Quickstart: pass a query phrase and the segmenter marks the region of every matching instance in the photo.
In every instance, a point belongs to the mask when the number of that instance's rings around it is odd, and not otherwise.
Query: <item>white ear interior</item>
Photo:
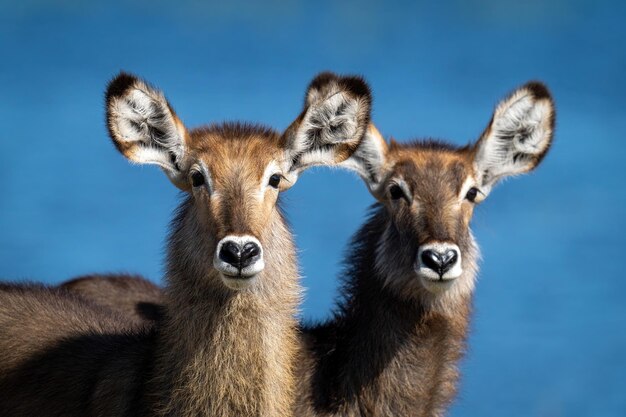
[[[346,168],[355,172],[365,181],[370,191],[375,192],[378,188],[382,179],[382,171],[385,161],[387,149],[387,145],[381,134],[371,122],[368,130],[357,149],[352,156],[340,164],[341,167]]]
[[[115,138],[123,147],[130,150],[127,157],[136,162],[143,163],[156,164],[167,170],[176,170],[176,161],[180,160],[184,152],[184,128],[178,125],[164,97],[159,93],[150,89],[144,84],[139,82],[122,96],[112,98],[109,104],[110,115],[109,123],[112,131],[116,133]]]
[[[357,136],[360,105],[359,100],[341,92],[337,92],[328,98],[313,103],[307,110],[301,124],[296,133],[291,152],[301,155],[298,162],[300,166],[305,167],[311,165],[324,165],[333,164],[336,156],[333,147],[327,146],[354,141]]]
[[[121,73],[109,84],[107,92],[107,121],[110,135],[119,151],[125,155],[131,161],[144,164],[156,164],[162,168],[174,184],[183,189],[187,187],[181,167],[186,151],[186,129],[177,117],[162,94],[139,79],[129,74]]]
[[[285,149],[289,163],[288,174],[295,179],[304,170],[315,165],[335,165],[345,160],[353,154],[366,132],[370,117],[371,105],[371,94],[368,86],[360,77],[340,76],[330,73],[321,73],[312,81],[307,90],[304,110],[292,125],[285,132]]]
[[[553,134],[554,107],[545,87],[541,86],[544,96],[538,98],[531,85],[521,88],[508,98],[499,104],[494,113],[492,122],[479,142],[475,160],[476,169],[483,187],[488,189],[500,179],[504,177],[518,175],[532,170],[539,162],[550,146]]]

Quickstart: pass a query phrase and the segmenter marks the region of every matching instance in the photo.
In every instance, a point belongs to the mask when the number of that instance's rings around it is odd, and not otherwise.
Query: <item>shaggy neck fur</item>
[[[355,251],[346,264],[347,275],[342,293],[344,297],[333,319],[324,324],[305,329],[306,336],[307,356],[303,363],[301,392],[307,393],[296,406],[296,415],[377,416],[441,416],[454,395],[458,375],[456,364],[463,354],[471,306],[471,296],[467,294],[448,300],[447,308],[439,308],[441,303],[425,302],[424,295],[411,298],[402,296],[387,284],[388,277],[379,275],[375,267],[376,250],[388,220],[385,210],[379,207],[354,238],[350,248]]]
[[[214,244],[206,234],[201,232],[193,204],[188,201],[181,206],[179,214],[173,223],[168,260],[166,299],[166,314],[160,330],[153,387],[160,415],[193,416],[289,416],[293,395],[293,358],[295,354],[296,322],[294,318],[300,295],[294,247],[290,233],[279,211],[275,210],[266,230],[266,235],[259,237],[264,246],[266,266],[251,288],[235,292],[224,286],[210,261]]]

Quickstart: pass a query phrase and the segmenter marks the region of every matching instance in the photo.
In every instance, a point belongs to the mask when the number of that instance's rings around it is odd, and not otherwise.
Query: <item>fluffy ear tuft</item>
[[[184,159],[187,131],[161,92],[153,88],[145,82],[132,75],[122,72],[109,83],[106,93],[106,114],[108,131],[117,149],[132,162],[159,165],[176,185],[181,186],[182,175],[180,165]]]
[[[548,89],[540,82],[530,82],[515,91],[497,106],[491,121],[489,125],[475,146],[475,165],[480,182],[486,193],[499,180],[504,177],[517,175],[531,171],[539,164],[547,153],[552,142],[555,120],[555,112],[554,103]]]
[[[356,150],[364,135],[370,120],[371,104],[371,94],[368,86],[362,78],[353,76],[339,76],[335,74],[326,72],[319,75],[312,81],[307,90],[304,109],[301,114],[284,133],[283,138],[284,145],[291,161],[290,171],[295,174],[311,166],[318,165],[334,165],[347,159]]]
[[[377,195],[379,187],[383,178],[383,171],[388,149],[387,143],[373,123],[371,122],[363,139],[352,156],[340,164],[340,166],[356,172],[364,181],[372,194]]]

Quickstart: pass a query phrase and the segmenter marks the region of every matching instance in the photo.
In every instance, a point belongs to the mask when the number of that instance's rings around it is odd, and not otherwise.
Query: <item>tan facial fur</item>
[[[233,289],[241,289],[253,283],[256,275],[264,269],[264,236],[275,211],[279,192],[293,185],[302,171],[314,165],[332,165],[347,159],[359,145],[369,121],[370,97],[367,85],[357,77],[342,77],[329,73],[322,73],[312,82],[307,91],[304,109],[283,134],[262,126],[239,123],[229,123],[188,130],[177,116],[163,94],[143,81],[126,74],[119,75],[109,88],[107,98],[107,116],[109,131],[117,148],[131,161],[159,165],[177,187],[189,193],[193,208],[188,211],[201,229],[192,231],[204,235],[205,245],[202,249],[214,254],[214,265],[226,285]]]

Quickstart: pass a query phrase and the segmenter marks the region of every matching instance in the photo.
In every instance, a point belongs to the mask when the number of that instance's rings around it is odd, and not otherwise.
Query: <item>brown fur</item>
[[[469,295],[465,295],[440,310],[425,302],[430,296],[415,282],[388,282],[396,275],[377,272],[377,248],[382,247],[381,239],[393,230],[398,234],[388,237],[390,249],[398,259],[388,259],[389,263],[406,265],[408,270],[396,272],[411,278],[411,258],[419,243],[436,238],[467,242],[466,253],[474,252],[467,225],[473,208],[465,206],[461,217],[442,216],[448,203],[440,196],[456,197],[460,185],[454,167],[466,160],[466,151],[453,151],[430,144],[409,146],[393,145],[392,150],[397,172],[402,173],[416,191],[415,198],[436,206],[424,209],[425,215],[416,225],[416,214],[404,209],[396,213],[382,204],[376,205],[369,220],[355,236],[350,246],[351,252],[345,267],[346,276],[342,293],[343,300],[332,319],[320,325],[304,326],[301,341],[305,349],[297,370],[298,388],[294,416],[422,416],[441,415],[454,395],[458,373],[455,365],[462,356],[471,307]]]
[[[334,162],[308,153],[320,147],[314,128],[333,133],[327,123],[308,124],[301,129],[296,121],[283,136],[270,129],[241,124],[225,124],[187,131],[160,93],[132,76],[121,74],[111,83],[107,94],[108,124],[115,146],[131,160],[161,165],[175,185],[189,192],[181,204],[170,228],[163,313],[151,329],[143,328],[122,317],[125,307],[117,311],[72,293],[91,289],[77,281],[66,285],[71,290],[13,285],[0,286],[0,410],[10,416],[155,416],[290,416],[294,394],[293,362],[298,347],[295,315],[301,295],[293,239],[277,204],[278,192],[261,181],[270,161],[278,161],[276,170],[285,176],[281,190],[292,186],[303,166],[294,166],[293,155],[306,156],[307,166]],[[236,290],[227,287],[212,261],[217,242],[223,236],[244,233],[254,235],[263,246],[265,266],[250,286]],[[332,77],[333,82],[340,86],[341,99],[357,107],[349,132],[364,132],[369,120],[369,91],[360,79]],[[323,98],[305,109],[298,120],[306,122],[319,111],[330,121],[336,108]],[[190,186],[191,169],[202,163],[210,170],[210,186]],[[337,142],[352,141],[358,146],[361,136],[324,136]],[[118,292],[120,281],[101,287]],[[307,140],[296,143],[290,139],[292,134]],[[115,294],[95,301],[116,299]],[[330,155],[334,146],[324,145]],[[338,162],[350,156],[335,156]],[[122,305],[129,306],[125,296]]]
[[[554,107],[547,89],[538,83],[528,83],[499,104],[486,131],[475,145],[459,148],[435,141],[420,141],[402,145],[392,142],[389,147],[372,125],[364,142],[347,166],[361,175],[378,201],[366,223],[353,238],[345,268],[342,298],[332,319],[319,325],[303,327],[305,352],[299,364],[299,392],[303,394],[296,403],[295,416],[442,416],[454,397],[459,374],[457,364],[463,354],[471,311],[471,301],[477,269],[478,250],[469,227],[476,200],[468,197],[470,185],[478,190],[482,200],[500,178],[530,171],[543,159],[551,144],[554,127]],[[420,246],[435,242],[457,244],[462,262],[462,273],[452,280],[425,283],[416,266]],[[394,198],[393,187],[402,183],[401,197]],[[501,159],[501,166],[493,165]]]
[[[78,277],[60,284],[60,288],[79,294],[101,306],[117,311],[127,318],[139,323],[145,321],[149,322],[156,321],[163,313],[163,298],[161,288],[138,275],[115,274],[101,275],[96,274]]]
[[[342,300],[333,318],[324,324],[304,327],[306,353],[298,374],[301,378],[299,392],[308,393],[297,403],[295,415],[302,416],[440,416],[455,394],[458,375],[456,364],[463,354],[471,307],[471,294],[465,293],[453,297],[443,294],[433,295],[421,286],[413,270],[415,254],[420,245],[434,240],[456,242],[463,252],[464,266],[473,276],[477,256],[468,226],[472,210],[469,203],[455,204],[462,181],[457,174],[458,167],[471,171],[471,164],[465,163],[467,149],[453,150],[430,143],[418,143],[411,145],[392,145],[387,158],[393,166],[388,174],[388,179],[401,175],[413,193],[413,204],[386,199],[373,207],[370,218],[352,240],[346,264]],[[459,278],[473,280],[472,276]]]
[[[201,412],[207,415],[288,415],[292,394],[292,360],[295,348],[294,315],[299,299],[296,262],[290,234],[278,212],[272,215],[260,240],[264,243],[266,254],[266,267],[259,279],[259,287],[251,291],[225,292],[217,274],[201,260],[210,252],[208,241],[188,245],[192,238],[184,234],[200,226],[187,219],[194,218],[195,206],[188,205],[181,210],[175,226],[181,233],[172,235],[169,259],[167,300],[178,308],[167,308],[165,319],[160,328],[161,342],[156,351],[156,369],[160,369],[150,382],[163,414],[196,415]],[[280,339],[280,348],[273,345]],[[186,259],[184,266],[179,262]]]
[[[479,146],[490,135],[491,123],[476,145],[459,148],[435,141],[420,141],[403,145],[393,142],[388,148],[373,125],[369,132],[374,141],[379,141],[385,158],[375,172],[370,172],[373,159],[364,154],[353,156],[367,169],[361,172],[378,200],[368,220],[353,239],[346,264],[342,297],[333,319],[319,325],[304,326],[301,341],[304,347],[298,366],[298,394],[294,416],[438,416],[443,414],[454,397],[459,374],[456,366],[463,354],[471,310],[471,298],[477,267],[478,252],[469,227],[475,204],[463,198],[462,189],[468,178],[473,178],[478,187],[484,180],[476,162]],[[462,253],[464,273],[452,286],[439,293],[432,293],[423,287],[415,275],[413,264],[418,247],[433,241],[455,242]],[[538,155],[528,155],[533,164],[524,170],[533,169],[544,157],[550,145],[554,123],[554,109],[547,116],[547,143]],[[404,181],[410,193],[406,200],[392,201],[388,188],[398,179]],[[533,92],[536,100],[552,100],[544,87],[531,83],[527,88]],[[506,100],[497,110],[506,107]]]
[[[1,305],[0,314],[0,408],[5,416],[108,416],[137,415],[139,396],[146,367],[143,358],[149,357],[154,341],[154,332],[131,326],[128,319],[111,311],[61,289],[53,289],[36,285],[18,285],[2,284],[0,288]],[[116,402],[107,401],[114,392]]]

